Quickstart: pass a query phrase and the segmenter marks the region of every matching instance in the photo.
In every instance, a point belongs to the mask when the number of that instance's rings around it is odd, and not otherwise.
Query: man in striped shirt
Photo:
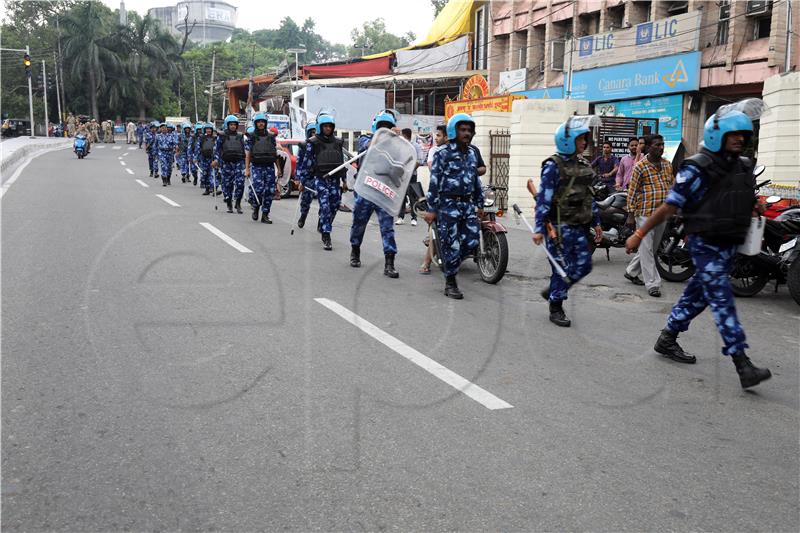
[[[640,227],[665,200],[673,184],[674,178],[671,163],[662,157],[664,150],[663,136],[658,135],[645,136],[645,157],[634,166],[628,188],[627,208],[628,212],[628,225]],[[663,234],[665,223],[661,223],[644,237],[637,252],[626,269],[625,278],[637,285],[644,285],[651,297],[661,297],[660,289],[661,279],[656,267],[655,254]]]

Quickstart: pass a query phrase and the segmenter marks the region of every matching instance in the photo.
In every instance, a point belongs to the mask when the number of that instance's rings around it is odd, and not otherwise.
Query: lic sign
[[[606,34],[600,34],[582,38],[579,41],[579,57],[585,57],[590,56],[595,52],[610,50],[614,47],[614,33],[608,33]]]
[[[636,29],[636,46],[647,44],[676,36],[678,27],[678,19],[667,19],[661,21],[639,24]]]

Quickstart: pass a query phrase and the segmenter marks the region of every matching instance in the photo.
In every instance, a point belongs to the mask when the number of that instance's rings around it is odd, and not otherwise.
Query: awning
[[[350,62],[345,62],[311,65],[304,65],[302,68],[302,77],[306,79],[321,78],[347,78],[367,76],[375,76],[391,73],[391,58],[389,55],[369,60],[361,60]]]
[[[397,50],[396,55],[397,64],[394,70],[397,74],[420,72],[436,72],[465,71],[469,64],[469,41],[468,36],[464,35],[447,44],[430,48],[410,50]]]
[[[462,79],[467,79],[476,74],[487,75],[486,70],[469,70],[458,72],[431,73],[395,74],[347,78],[313,79],[309,80],[301,79],[296,82],[292,80],[273,84],[274,89],[285,88],[317,86],[389,86],[428,81],[442,81]]]

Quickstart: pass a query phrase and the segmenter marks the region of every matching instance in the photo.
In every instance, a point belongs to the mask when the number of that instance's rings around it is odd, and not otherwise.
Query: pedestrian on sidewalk
[[[628,144],[629,154],[622,157],[620,160],[615,182],[615,187],[617,191],[627,191],[634,166],[636,162],[636,157],[638,150],[638,138],[631,138]]]
[[[760,118],[766,107],[760,99],[751,98],[736,103],[723,106],[705,122],[703,143],[699,153],[684,160],[666,200],[626,242],[626,251],[631,253],[637,250],[647,233],[681,209],[688,238],[687,243],[696,271],[672,311],[654,347],[655,351],[677,362],[694,364],[696,356],[685,353],[676,339],[706,307],[710,307],[723,343],[722,354],[731,357],[739,376],[742,388],[748,388],[772,377],[768,369],[755,367],[746,354],[747,345],[744,331],[738,319],[729,277],[738,245],[744,243],[756,203],[754,167],[753,161],[741,155],[753,133],[752,121]]]
[[[628,219],[625,224],[629,227],[641,227],[646,221],[665,201],[674,181],[671,163],[662,157],[664,150],[664,141],[662,135],[647,135],[645,139],[646,157],[634,165],[628,189],[627,202]],[[637,252],[627,266],[624,277],[636,285],[644,285],[650,296],[660,297],[661,278],[656,267],[655,255],[662,237],[666,221],[655,226],[641,241]]]

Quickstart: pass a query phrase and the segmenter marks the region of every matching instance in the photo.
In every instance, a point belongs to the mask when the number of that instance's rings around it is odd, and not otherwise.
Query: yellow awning
[[[471,16],[476,0],[450,0],[435,19],[427,36],[424,41],[397,50],[411,50],[418,48],[424,48],[434,44],[444,44],[453,40],[460,35],[471,32]],[[362,59],[373,59],[387,56],[393,54],[396,50],[366,56]]]

